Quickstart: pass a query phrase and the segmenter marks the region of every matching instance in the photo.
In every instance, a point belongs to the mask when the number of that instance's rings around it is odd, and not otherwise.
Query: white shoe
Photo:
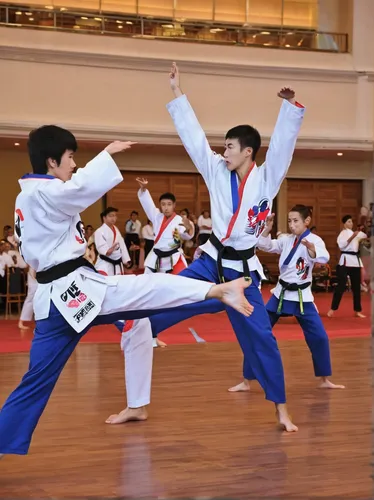
[[[153,338],[153,348],[157,348],[158,347],[157,343],[157,339],[155,338]]]

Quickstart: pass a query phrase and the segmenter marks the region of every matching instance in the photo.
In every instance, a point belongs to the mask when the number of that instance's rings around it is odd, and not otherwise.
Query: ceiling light
[[[30,21],[34,21],[34,18],[30,17],[29,20]]]
[[[30,12],[26,12],[25,15],[30,16],[32,16],[32,13]]]
[[[131,21],[126,21],[127,26],[128,25],[132,25],[134,23]]]
[[[342,152],[338,152],[337,155],[338,156],[343,156],[343,153]]]
[[[16,13],[14,14],[18,15],[22,15],[22,12],[20,11],[16,11]]]
[[[288,47],[292,47],[288,44],[286,44],[285,47],[290,48]]]
[[[117,29],[118,28],[119,29],[123,29],[123,26],[122,25],[118,25]]]
[[[81,15],[81,19],[84,20],[88,20],[88,17],[82,16]]]
[[[102,19],[97,17],[95,17],[94,20],[97,21],[102,21]]]
[[[119,20],[116,20],[116,23],[119,24],[123,24],[123,21]]]
[[[163,24],[162,27],[165,28],[173,29],[174,27],[174,25],[172,24]]]
[[[53,10],[53,6],[49,5],[45,6],[46,9]]]
[[[65,7],[61,7],[60,10],[61,11],[66,11],[67,9]]]
[[[260,33],[263,35],[270,35],[271,33],[267,31],[264,31]]]
[[[20,143],[16,142],[15,144],[14,142],[14,146],[20,146]]]

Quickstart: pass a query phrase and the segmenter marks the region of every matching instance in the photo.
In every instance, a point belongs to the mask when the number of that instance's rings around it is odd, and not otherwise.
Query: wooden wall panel
[[[332,180],[314,180],[288,179],[287,185],[288,187],[288,209],[297,204],[304,204],[313,208],[313,217],[312,224],[317,227],[316,233],[323,238],[329,251],[331,256],[330,265],[334,268],[340,256],[336,241],[338,235],[341,229],[341,218],[346,214],[350,214],[356,225],[362,202],[362,181]]]

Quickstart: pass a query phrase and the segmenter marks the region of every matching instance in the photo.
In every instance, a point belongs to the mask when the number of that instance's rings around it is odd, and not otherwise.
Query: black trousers
[[[154,241],[152,240],[147,239],[143,240],[145,241],[144,251],[145,255],[144,258],[146,258],[148,254],[149,254],[152,249],[154,245]]]
[[[204,244],[209,240],[210,236],[210,234],[205,234],[203,233],[198,235],[198,245],[200,246]]]
[[[353,296],[354,312],[361,312],[361,267],[352,267],[342,266],[338,265],[336,269],[337,279],[337,285],[334,292],[332,302],[331,309],[335,311],[339,308],[340,301],[346,289],[347,277],[350,277],[352,292]]]
[[[132,260],[132,265],[139,265],[139,260],[140,250],[139,250],[133,251],[135,252],[130,251],[131,244],[133,244],[139,246],[140,244],[140,239],[138,234],[134,233],[129,233],[125,235],[125,242],[129,252],[131,260]]]

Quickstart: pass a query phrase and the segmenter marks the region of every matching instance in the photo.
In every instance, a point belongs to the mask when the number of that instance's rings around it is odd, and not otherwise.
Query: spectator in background
[[[212,222],[209,211],[208,210],[204,210],[197,220],[197,224],[199,229],[198,240],[198,246],[205,244],[208,240],[211,234],[212,230]]]
[[[140,245],[141,223],[138,219],[138,211],[132,211],[130,215],[130,219],[126,222],[125,229],[125,241],[126,245],[129,250],[133,266],[139,266],[139,259],[140,251],[139,249]],[[131,250],[134,246],[139,248]]]
[[[144,258],[145,260],[147,256],[152,249],[154,245],[154,241],[155,237],[152,222],[148,219],[146,224],[142,229],[142,239],[143,237],[145,243],[144,250]]]
[[[18,247],[17,243],[14,236],[14,231],[12,227],[8,225],[7,225],[3,227],[4,240],[9,242],[11,246],[12,249],[17,249]]]

